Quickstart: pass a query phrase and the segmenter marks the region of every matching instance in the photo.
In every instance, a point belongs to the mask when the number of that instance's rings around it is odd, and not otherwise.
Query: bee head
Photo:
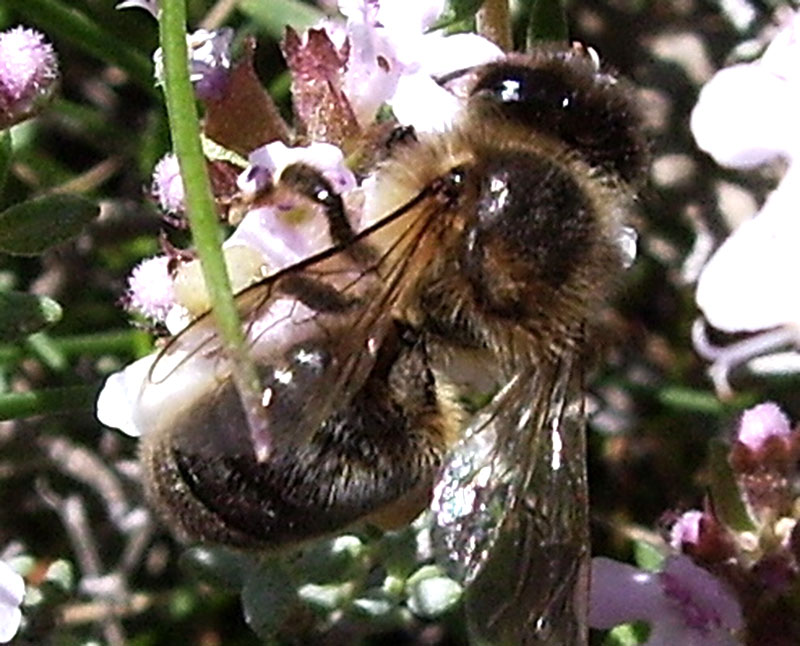
[[[629,88],[615,76],[601,72],[594,61],[586,55],[572,50],[542,51],[527,57],[512,57],[486,66],[475,74],[476,80],[470,91],[469,111],[478,118],[499,117],[526,128],[540,136],[549,136],[555,138],[580,155],[591,167],[598,167],[632,185],[641,179],[647,160],[646,147],[641,135],[641,125]]]

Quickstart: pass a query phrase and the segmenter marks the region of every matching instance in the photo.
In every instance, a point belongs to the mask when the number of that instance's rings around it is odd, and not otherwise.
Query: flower
[[[716,348],[707,343],[700,329],[695,331],[697,351],[716,362],[712,370],[720,391],[725,392],[727,371],[734,365],[790,344],[797,344],[796,326],[800,323],[800,298],[794,297],[796,277],[800,272],[800,218],[796,212],[800,198],[800,130],[796,126],[800,110],[800,12],[795,12],[758,61],[726,68],[717,73],[702,90],[691,117],[691,129],[699,147],[724,166],[747,169],[781,158],[788,162],[788,168],[781,182],[756,215],[738,227],[713,255],[700,274],[696,296],[698,305],[711,325],[726,332],[762,332],[758,337],[724,348]],[[764,332],[773,328],[782,328],[778,331]]]
[[[230,75],[232,60],[230,49],[234,33],[231,28],[223,28],[218,30],[210,30],[200,29],[187,36],[187,46],[190,65],[190,79],[194,85],[196,96],[203,101],[212,101],[218,99],[225,91]],[[153,56],[157,84],[162,85],[164,76],[162,50],[158,47]]]
[[[0,131],[33,116],[38,112],[52,95],[59,76],[57,58],[52,46],[40,32],[19,26],[0,33]]]
[[[176,410],[184,408],[208,392],[209,382],[220,377],[215,350],[219,348],[208,328],[203,353],[194,353],[191,348],[184,349],[180,342],[161,358],[154,352],[108,377],[98,397],[96,414],[101,423],[135,436],[163,422],[164,409]],[[297,262],[332,245],[327,219],[319,212],[302,208],[294,201],[252,208],[223,245],[224,258],[234,291],[238,292],[266,274]],[[142,262],[131,273],[126,301],[130,308],[157,322],[163,323],[175,335],[194,318],[207,311],[210,307],[198,261],[159,256]],[[334,145],[317,142],[305,147],[288,147],[280,142],[272,142],[253,151],[250,156],[251,166],[240,175],[239,187],[254,194],[278,178],[287,166],[298,163],[309,165],[320,171],[336,193],[344,193],[356,188],[356,176],[345,166],[343,152]],[[257,352],[260,347],[280,347],[290,329],[293,340],[298,339],[313,318],[307,310],[292,300],[278,300],[246,327],[254,344],[250,351]],[[156,175],[170,178],[168,167],[178,164],[169,156],[160,162]],[[165,193],[173,192],[180,175],[157,182]],[[173,259],[176,265],[173,272],[169,264]]]
[[[140,8],[151,14],[154,18],[158,19],[160,9],[158,0],[124,0],[116,5],[115,8],[119,10],[131,8]]]
[[[173,279],[170,272],[170,258],[165,255],[146,259],[135,267],[128,278],[128,288],[125,300],[129,309],[155,322],[164,322],[170,310],[175,303],[175,296],[173,286]]]
[[[158,201],[162,209],[168,213],[175,213],[185,211],[185,193],[177,157],[169,152],[158,161],[153,172],[152,185],[152,194]]]
[[[651,631],[646,646],[733,646],[739,643],[734,634],[743,628],[743,620],[739,603],[718,579],[707,571],[697,566],[687,556],[672,556],[667,559],[662,572],[654,573],[640,570],[628,564],[601,557],[593,558],[589,607],[589,623],[593,628],[608,629],[619,624],[640,620],[649,622]]]
[[[345,33],[351,45],[344,80],[344,90],[361,125],[371,122],[378,108],[388,102],[401,125],[412,125],[419,131],[438,130],[450,124],[460,106],[459,99],[436,82],[436,77],[495,60],[503,56],[502,50],[490,41],[475,34],[458,34],[447,36],[440,30],[429,31],[444,8],[444,1],[414,0],[339,0],[339,10],[347,19]],[[338,37],[335,30],[327,27],[333,39]]]
[[[17,573],[4,561],[0,561],[0,643],[7,643],[14,637],[20,626],[22,615],[20,608],[25,594],[25,586],[23,578]]]

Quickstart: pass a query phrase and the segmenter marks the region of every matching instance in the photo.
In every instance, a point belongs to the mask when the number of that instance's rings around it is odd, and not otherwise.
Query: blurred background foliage
[[[3,558],[21,561],[32,589],[24,610],[28,623],[17,643],[140,645],[175,643],[205,646],[260,643],[246,621],[263,634],[271,631],[258,609],[288,603],[273,583],[257,586],[261,597],[246,599],[244,617],[237,593],[202,583],[193,574],[211,558],[223,572],[225,553],[188,553],[146,516],[138,478],[135,441],[103,427],[93,417],[93,399],[104,376],[150,350],[149,334],[132,326],[119,304],[128,271],[139,259],[158,252],[162,220],[149,194],[150,172],[169,146],[163,99],[153,83],[151,55],[157,44],[156,22],[144,10],[115,11],[113,0],[5,0],[0,7],[0,31],[21,24],[43,31],[58,51],[62,75],[59,94],[42,116],[13,128],[10,160],[0,198],[0,211],[34,197],[60,192],[81,195],[99,204],[101,213],[77,237],[35,256],[0,254],[0,292],[14,290],[48,297],[61,305],[60,321],[19,340],[0,342],[0,419],[0,472],[0,547]],[[754,55],[779,1],[613,0],[568,2],[570,36],[594,47],[606,61],[636,83],[644,110],[654,159],[649,182],[639,204],[639,256],[622,280],[614,306],[604,313],[604,355],[590,379],[590,473],[594,552],[630,559],[634,539],[659,542],[665,517],[700,504],[707,479],[705,469],[709,440],[729,433],[739,410],[759,400],[777,399],[795,420],[800,414],[796,380],[734,376],[735,398],[720,402],[690,341],[690,326],[698,314],[693,298],[693,257],[701,229],[719,242],[735,223],[754,212],[776,180],[777,171],[745,174],[722,170],[694,147],[687,120],[701,85],[734,56]],[[288,77],[277,46],[285,24],[305,28],[336,8],[283,0],[188,0],[191,26],[234,26],[239,40],[250,34],[257,39],[256,69],[285,114],[289,115]],[[362,638],[383,644],[447,644],[464,640],[458,610],[432,621],[357,608],[322,594],[335,588],[305,592],[317,597],[315,618],[285,614],[298,620],[297,641],[348,645]],[[354,558],[365,586],[375,585],[373,566],[409,537],[402,533],[384,538],[359,537]],[[258,575],[278,580],[280,573],[265,567]],[[387,587],[386,564],[378,585]]]

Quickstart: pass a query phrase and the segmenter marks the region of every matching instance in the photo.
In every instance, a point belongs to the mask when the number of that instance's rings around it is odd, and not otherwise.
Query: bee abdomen
[[[279,442],[270,458],[259,463],[250,443],[244,416],[234,387],[229,382],[187,417],[178,429],[144,438],[143,463],[150,472],[150,493],[158,509],[172,520],[183,540],[223,543],[241,548],[258,549],[280,548],[336,532],[414,492],[430,490],[448,444],[450,434],[423,352],[409,348],[384,371],[379,363],[360,392],[303,443]],[[418,512],[427,503],[423,495]]]

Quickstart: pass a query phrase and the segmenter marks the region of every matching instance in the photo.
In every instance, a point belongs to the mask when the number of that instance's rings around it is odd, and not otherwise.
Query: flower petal
[[[722,245],[703,269],[698,282],[696,300],[710,324],[721,330],[731,332],[760,330],[800,322],[800,299],[795,297],[797,278],[800,273],[800,254],[796,248],[800,237],[800,219],[797,212],[797,205],[800,201],[800,165],[796,170],[790,169],[778,189],[770,195],[760,213],[751,220],[744,222]]]
[[[703,88],[691,117],[691,129],[698,146],[712,156],[720,165],[738,168],[747,168],[766,162],[780,155],[792,156],[800,152],[800,129],[796,128],[797,116],[800,112],[800,93],[796,86],[777,76],[759,64],[743,64],[721,70]]]
[[[589,607],[589,625],[594,628],[607,629],[620,624],[636,620],[654,621],[660,618],[666,608],[661,587],[656,574],[645,572],[629,564],[602,557],[592,558],[592,568]]]
[[[151,368],[157,356],[156,354],[151,354],[128,365],[121,371],[111,374],[106,380],[98,396],[96,407],[96,416],[101,423],[112,428],[116,428],[129,435],[137,437],[142,434],[143,429],[138,426],[134,417],[133,411]]]
[[[489,40],[476,34],[464,33],[443,36],[438,33],[425,35],[419,42],[421,49],[417,51],[417,58],[421,64],[421,68],[425,73],[435,77],[445,75],[455,71],[462,70],[491,62],[500,59],[505,55],[502,49]]]
[[[435,132],[444,130],[451,126],[455,120],[462,106],[458,98],[440,86],[425,72],[402,76],[399,81],[396,93],[388,102],[399,122],[404,125],[411,125],[420,132]]]

